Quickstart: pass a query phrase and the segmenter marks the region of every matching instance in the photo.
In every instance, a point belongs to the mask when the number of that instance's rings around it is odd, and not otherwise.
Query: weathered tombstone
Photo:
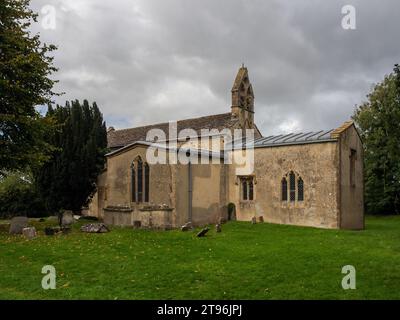
[[[262,223],[264,222],[264,220],[263,216],[259,216],[259,222]]]
[[[207,227],[205,228],[203,228],[197,235],[197,237],[204,237],[206,234],[210,229]]]
[[[216,223],[216,232],[219,233],[222,231],[221,226],[222,225],[218,223],[217,225]]]
[[[27,239],[32,239],[36,237],[36,231],[35,227],[25,227],[27,228],[23,228],[22,233]]]
[[[11,222],[9,232],[11,234],[22,234],[24,228],[28,227],[28,219],[27,217],[19,216],[11,219]]]
[[[187,231],[192,229],[192,223],[190,222],[185,223],[181,228],[181,231]]]
[[[109,230],[105,224],[101,223],[90,223],[92,224],[87,224],[83,226],[82,226],[80,230],[83,232],[92,233],[102,233],[109,232]]]
[[[62,224],[63,226],[67,226],[73,224],[75,220],[72,211],[66,210],[68,211],[64,211],[62,219]]]
[[[218,221],[218,225],[219,223],[220,225],[226,223],[227,221],[224,217],[220,217]]]
[[[252,218],[251,223],[254,224],[258,223],[257,222],[257,220],[255,216],[253,217]]]

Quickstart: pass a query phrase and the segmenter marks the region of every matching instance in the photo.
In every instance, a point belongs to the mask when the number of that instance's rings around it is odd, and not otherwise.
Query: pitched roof
[[[337,141],[337,137],[332,136],[334,129],[329,130],[323,130],[311,132],[290,133],[288,134],[272,135],[265,137],[258,138],[254,139],[254,148],[282,146],[286,145],[305,144],[323,142]],[[236,145],[235,145],[235,148],[241,147]]]
[[[160,129],[164,131],[168,137],[169,122],[150,125],[120,130],[109,130],[107,134],[108,143],[108,147],[112,149],[120,148],[137,141],[145,141],[146,139],[147,132],[152,129]],[[221,130],[225,128],[232,128],[238,121],[232,118],[232,113],[225,113],[221,114],[182,120],[177,121],[177,130],[178,132],[184,129],[189,128],[194,130],[200,134],[200,129],[216,129]]]

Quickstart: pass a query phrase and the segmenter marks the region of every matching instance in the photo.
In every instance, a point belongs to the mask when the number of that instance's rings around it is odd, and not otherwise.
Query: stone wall
[[[340,180],[340,227],[347,229],[364,229],[364,197],[363,158],[363,152],[362,143],[354,126],[353,125],[341,133],[340,138],[340,153],[341,157],[340,172],[341,179]],[[355,150],[355,162],[354,183],[351,185],[350,176],[351,175],[350,168],[350,154],[352,149]]]
[[[253,216],[263,216],[266,222],[332,228],[338,228],[338,213],[337,192],[338,178],[337,171],[339,162],[337,142],[325,142],[300,145],[282,146],[262,148],[255,148],[255,172],[254,201],[240,201],[240,184],[235,172],[236,166],[231,166],[229,172],[229,200],[236,205],[236,215],[238,220],[246,220],[250,221]],[[289,171],[293,171],[304,180],[304,201],[281,201],[281,180]]]

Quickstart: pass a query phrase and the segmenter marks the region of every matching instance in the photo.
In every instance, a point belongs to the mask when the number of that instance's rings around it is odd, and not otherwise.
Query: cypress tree
[[[71,210],[76,213],[80,212],[82,207],[86,205],[91,195],[95,192],[97,176],[104,167],[104,154],[106,153],[107,143],[106,125],[96,103],[91,104],[85,99],[82,104],[77,100],[66,103],[64,107],[57,105],[55,109],[49,107],[46,117],[52,118],[57,124],[56,134],[51,139],[51,143],[55,148],[51,160],[44,165],[36,174],[36,182],[41,195],[48,209],[53,212],[60,212],[64,210]]]

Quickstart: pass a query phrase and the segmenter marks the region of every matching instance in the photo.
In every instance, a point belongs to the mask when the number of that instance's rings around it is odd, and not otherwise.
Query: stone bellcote
[[[238,119],[240,126],[244,129],[248,128],[252,128],[254,123],[254,95],[251,83],[248,76],[248,72],[247,68],[242,65],[237,74],[231,91],[232,95],[232,104],[231,108],[232,112],[232,117]]]

